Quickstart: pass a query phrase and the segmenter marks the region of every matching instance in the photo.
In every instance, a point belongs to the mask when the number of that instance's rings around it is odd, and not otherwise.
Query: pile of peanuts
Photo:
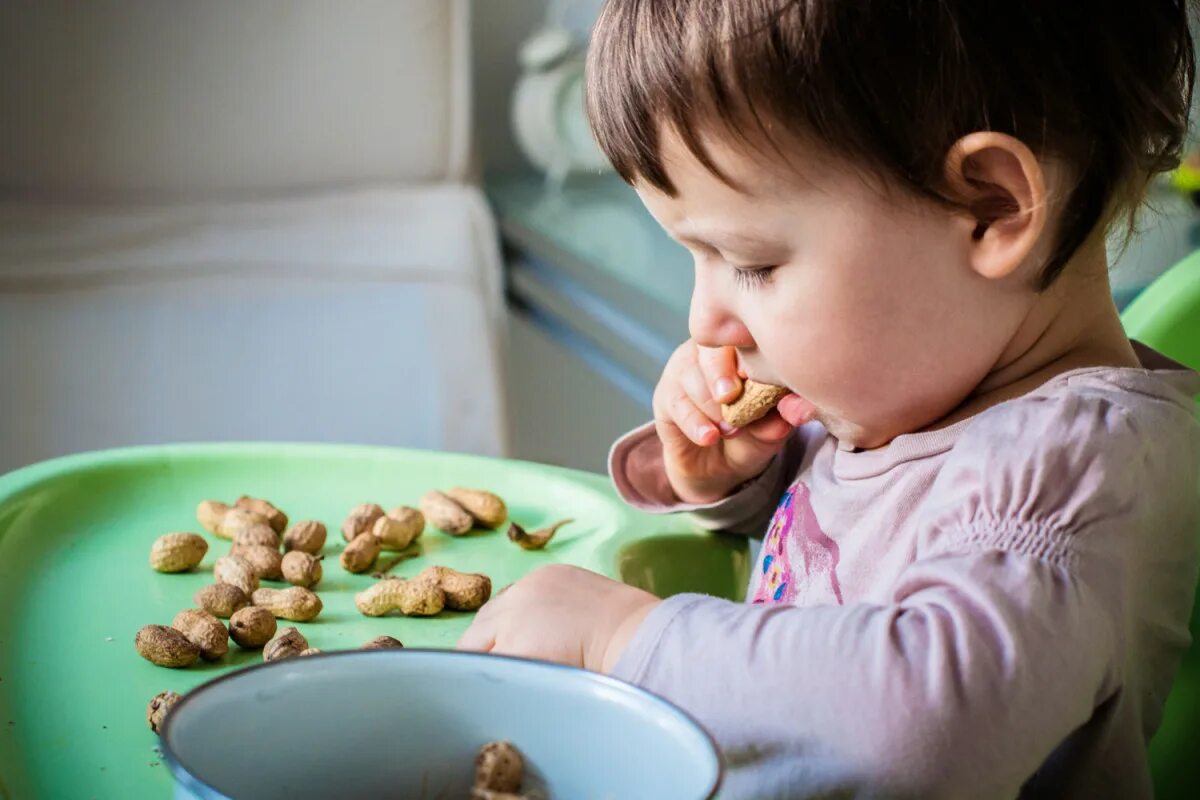
[[[169,625],[149,624],[138,630],[134,646],[144,658],[162,667],[185,668],[200,660],[218,661],[228,652],[230,639],[242,649],[261,649],[264,662],[319,653],[295,626],[279,629],[277,620],[308,622],[319,616],[324,606],[316,590],[323,577],[322,552],[327,540],[327,527],[318,520],[304,520],[290,525],[288,515],[268,500],[242,495],[232,504],[208,499],[198,505],[195,516],[203,529],[231,545],[228,552],[213,563],[213,582],[194,593],[194,607],[182,609]],[[343,569],[354,574],[368,572],[383,551],[406,551],[422,534],[427,524],[455,537],[477,529],[496,530],[508,517],[507,505],[490,491],[458,487],[424,494],[419,509],[401,505],[387,512],[377,503],[364,503],[352,509],[340,527],[347,544],[338,559]],[[445,610],[475,612],[491,597],[492,585],[488,575],[463,573],[444,566],[429,566],[409,580],[386,575],[387,570],[406,555],[373,574],[381,579],[354,597],[361,614],[373,617],[396,613],[406,616],[434,616]],[[150,549],[149,565],[160,573],[182,573],[196,569],[209,551],[209,541],[195,532],[174,532],[159,536]],[[508,538],[524,549],[541,549],[567,520],[529,534],[514,522],[509,527]],[[179,695],[163,691],[152,700],[146,712],[151,729],[155,729]],[[397,639],[382,635],[362,646],[366,648],[403,647]],[[265,587],[262,581],[287,582],[288,588]]]
[[[200,659],[216,661],[227,655],[230,638],[241,649],[261,649],[264,662],[319,653],[294,625],[279,630],[277,620],[308,622],[319,616],[324,606],[316,590],[322,579],[327,527],[318,520],[305,520],[289,526],[288,515],[268,500],[242,495],[231,505],[213,499],[200,502],[195,516],[203,529],[231,546],[213,565],[213,582],[194,593],[194,607],[182,609],[169,625],[153,624],[142,627],[135,636],[135,648],[146,660],[163,667],[186,668]],[[456,487],[445,491],[430,491],[421,498],[418,509],[401,505],[387,512],[375,502],[353,507],[340,527],[346,543],[338,562],[348,573],[361,574],[371,569],[383,551],[407,551],[422,535],[427,523],[450,536],[462,536],[476,529],[495,530],[508,519],[507,506],[499,496],[485,490]],[[459,572],[446,566],[428,566],[410,580],[386,575],[387,571],[409,553],[372,574],[381,579],[354,596],[360,613],[374,618],[395,612],[405,616],[434,616],[445,610],[474,612],[491,598],[492,583],[488,575]],[[478,753],[472,798],[479,800],[519,800],[524,763],[520,752],[508,742],[491,742]],[[159,573],[184,573],[197,569],[209,551],[209,541],[195,532],[172,532],[158,537],[150,548],[149,564]],[[511,521],[507,537],[523,550],[542,550],[567,519],[530,533]],[[176,691],[162,691],[149,702],[145,714],[150,728],[157,733],[171,708],[182,698]],[[403,648],[401,641],[382,634],[361,645],[362,649]],[[262,587],[262,581],[285,582],[288,588]]]

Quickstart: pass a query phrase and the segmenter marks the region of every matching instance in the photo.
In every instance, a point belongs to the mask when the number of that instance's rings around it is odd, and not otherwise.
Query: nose
[[[695,273],[695,282],[689,310],[689,331],[692,338],[697,344],[707,347],[731,346],[744,348],[753,346],[753,340],[748,330],[729,303],[729,287],[721,287],[710,270],[698,268]]]

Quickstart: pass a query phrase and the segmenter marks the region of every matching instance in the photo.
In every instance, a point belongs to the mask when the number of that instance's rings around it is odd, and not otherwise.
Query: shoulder
[[[1167,373],[1130,369],[1080,370],[1057,378],[1030,394],[998,405],[969,420],[952,453],[970,456],[987,447],[997,465],[1032,468],[1049,466],[1070,467],[1073,472],[1094,465],[1118,461],[1128,467],[1132,462],[1160,455],[1182,456],[1195,452],[1200,433],[1193,401]]]
[[[959,531],[961,536],[1033,542],[1050,553],[1074,546],[1071,538],[1082,533],[1130,531],[1146,528],[1168,508],[1175,510],[1171,527],[1190,537],[1194,518],[1200,474],[1200,430],[1191,398],[1169,380],[1147,370],[1085,370],[1058,378],[1029,395],[995,406],[965,424],[936,479],[927,512],[934,526]]]

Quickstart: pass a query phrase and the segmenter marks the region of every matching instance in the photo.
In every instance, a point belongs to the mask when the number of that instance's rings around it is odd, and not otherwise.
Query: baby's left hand
[[[563,565],[550,565],[539,569],[505,589],[484,606],[458,644],[458,649],[519,656],[562,663],[602,672],[610,672],[641,623],[660,600],[653,595],[580,568]]]

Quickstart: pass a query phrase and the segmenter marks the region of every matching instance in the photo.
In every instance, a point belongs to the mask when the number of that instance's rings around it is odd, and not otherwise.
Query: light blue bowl
[[[215,679],[188,693],[169,713],[162,736],[163,752],[177,781],[176,797],[203,800],[223,798],[406,798],[464,798],[470,795],[476,751],[489,740],[509,740],[525,754],[528,775],[522,791],[538,790],[549,800],[698,800],[714,797],[721,778],[721,762],[714,741],[695,721],[667,701],[618,680],[577,669],[527,660],[451,651],[381,650],[322,654],[261,665]]]

